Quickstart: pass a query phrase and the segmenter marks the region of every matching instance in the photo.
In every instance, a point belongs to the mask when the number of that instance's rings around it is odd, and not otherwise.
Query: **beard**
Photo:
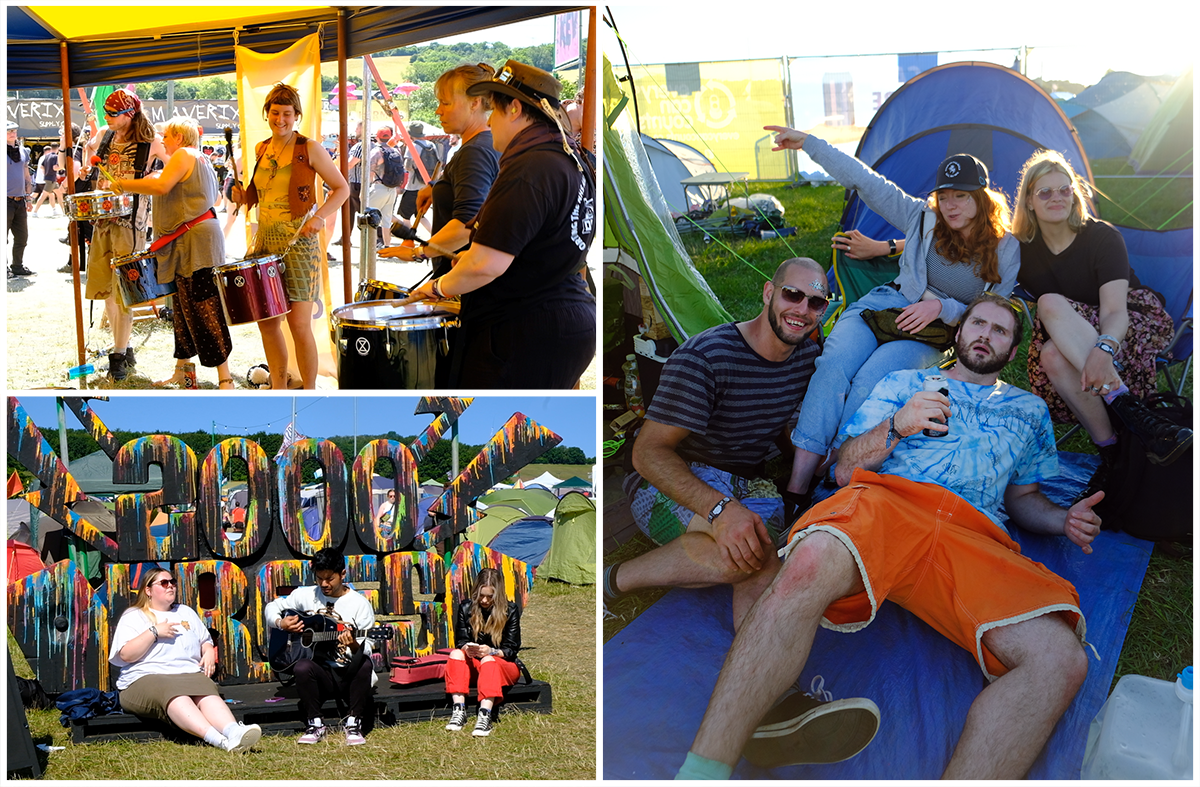
[[[811,331],[811,325],[808,330],[796,335],[791,335],[786,332],[787,327],[782,322],[776,310],[777,295],[772,298],[768,312],[768,318],[769,324],[775,334],[780,341],[787,345],[796,346],[803,342]]]
[[[998,372],[1004,368],[1008,361],[1007,354],[999,354],[992,347],[992,354],[984,358],[975,359],[970,352],[970,346],[966,344],[959,338],[954,345],[958,362],[971,372],[984,375]]]

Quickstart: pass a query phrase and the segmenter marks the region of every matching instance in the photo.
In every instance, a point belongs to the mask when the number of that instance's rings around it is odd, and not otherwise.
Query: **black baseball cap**
[[[961,153],[949,157],[940,164],[937,173],[935,190],[950,189],[956,189],[964,191],[971,191],[988,186],[988,169],[979,159],[969,154]]]

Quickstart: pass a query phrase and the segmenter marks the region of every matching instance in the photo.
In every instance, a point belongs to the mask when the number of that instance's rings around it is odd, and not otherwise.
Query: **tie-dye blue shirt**
[[[918,482],[933,483],[955,492],[1002,527],[1000,512],[1006,486],[1036,483],[1056,476],[1059,472],[1054,434],[1047,407],[1041,398],[999,380],[992,386],[982,386],[947,378],[951,411],[949,434],[932,439],[919,433],[903,439],[877,472],[896,475]],[[863,434],[886,420],[923,388],[923,380],[933,370],[907,370],[892,373],[883,378],[843,430],[843,439]]]

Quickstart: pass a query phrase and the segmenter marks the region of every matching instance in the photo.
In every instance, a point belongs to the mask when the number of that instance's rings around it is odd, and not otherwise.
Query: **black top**
[[[575,160],[564,152],[561,141],[539,144],[512,155],[511,150],[530,129],[526,129],[516,136],[502,160],[502,168],[481,210],[473,242],[515,256],[506,272],[476,291],[462,295],[462,319],[465,328],[469,323],[477,327],[520,316],[534,310],[552,311],[572,303],[595,304],[595,300],[577,274],[585,264],[585,255],[595,232],[595,184],[591,177],[578,169]]]
[[[458,648],[470,642],[502,650],[505,661],[514,662],[521,648],[520,619],[520,612],[515,602],[508,602],[507,609],[508,616],[502,634],[500,643],[495,643],[489,635],[483,631],[476,633],[472,631],[470,622],[473,605],[472,600],[466,599],[460,604],[455,621],[455,643]],[[484,622],[488,621],[493,609],[482,610]]]
[[[1047,293],[1058,293],[1071,300],[1099,307],[1099,290],[1102,285],[1118,279],[1127,279],[1130,291],[1142,286],[1129,264],[1125,243],[1119,231],[1110,224],[1101,220],[1087,219],[1073,242],[1061,254],[1054,255],[1046,245],[1040,231],[1031,243],[1021,243],[1021,264],[1017,282],[1035,298]]]
[[[493,138],[490,130],[485,130],[464,143],[444,168],[442,176],[432,185],[432,231],[435,235],[453,218],[466,225],[478,214],[497,175],[500,155],[492,145]],[[438,277],[445,274],[450,268],[449,257],[436,257],[433,262],[434,276]]]

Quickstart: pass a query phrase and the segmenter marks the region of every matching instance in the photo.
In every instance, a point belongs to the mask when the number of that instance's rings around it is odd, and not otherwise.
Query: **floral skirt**
[[[1127,302],[1129,325],[1124,342],[1116,356],[1125,368],[1120,374],[1123,383],[1137,396],[1144,397],[1157,390],[1156,357],[1170,342],[1174,334],[1173,321],[1155,294],[1148,289],[1140,288],[1129,292]],[[1057,394],[1050,380],[1041,367],[1040,360],[1043,345],[1049,338],[1039,318],[1035,321],[1027,362],[1027,368],[1032,390],[1047,403],[1052,421],[1056,423],[1076,423],[1075,416]],[[1099,332],[1099,307],[1068,300],[1071,306]]]

